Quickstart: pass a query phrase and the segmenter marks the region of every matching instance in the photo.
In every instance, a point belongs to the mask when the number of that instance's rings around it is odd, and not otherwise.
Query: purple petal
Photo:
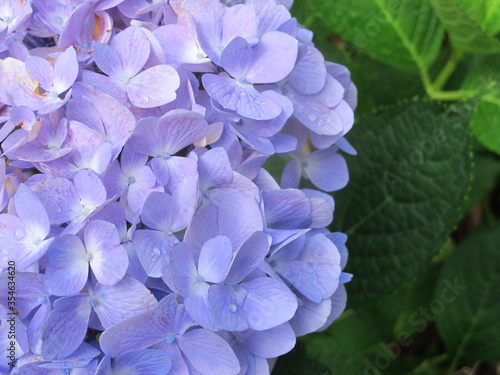
[[[307,46],[305,51],[302,56],[298,59],[297,63],[288,77],[288,82],[297,90],[308,95],[315,94],[322,90],[326,82],[327,72],[324,58],[320,51],[311,46]]]
[[[218,236],[205,242],[200,252],[198,264],[198,272],[207,282],[216,283],[222,282],[225,278],[230,266],[232,258],[232,247],[230,239],[226,236]],[[259,241],[254,241],[252,245],[259,246]]]
[[[126,88],[123,82],[118,79],[113,77],[109,77],[95,72],[84,70],[82,73],[82,77],[85,83],[100,90],[101,91],[115,98],[120,99],[124,99],[126,96]]]
[[[91,309],[88,303],[88,295],[83,294],[75,296],[59,299],[54,305],[54,309],[49,315],[42,334],[42,346],[41,353],[45,359],[52,360],[66,357],[76,350],[83,340],[86,333]],[[60,301],[61,308],[59,310],[57,303]]]
[[[150,311],[156,306],[157,301],[147,287],[140,282],[129,276],[125,276],[120,282],[112,286],[107,286],[97,283],[97,284],[91,296],[97,300],[97,305],[94,309],[98,316],[102,324],[105,329],[129,317]]]
[[[251,330],[247,332],[242,332],[237,334],[245,348],[255,355],[264,358],[274,358],[282,355],[292,350],[296,343],[295,334],[289,323],[286,323],[264,331],[257,331]]]
[[[159,343],[164,339],[165,333],[159,330],[152,322],[152,313],[148,312],[130,317],[110,327],[103,332],[99,341],[100,346],[103,352],[113,357],[117,357],[127,352],[138,349],[145,349]]]
[[[169,279],[171,279],[175,288],[182,296],[186,297],[189,293],[190,290],[196,282],[198,273],[195,266],[193,255],[191,248],[184,243],[177,243],[169,250],[168,275]]]
[[[74,184],[83,206],[93,210],[94,209],[104,203],[106,199],[106,191],[104,186],[101,180],[98,176],[93,170],[87,169],[83,169],[74,174]]]
[[[341,189],[346,186],[349,178],[349,176],[346,162],[344,158],[336,152],[335,148],[332,148],[316,151],[305,157],[303,161],[304,172],[314,185],[325,191],[335,191]]]
[[[123,70],[121,58],[117,51],[110,46],[105,44],[94,42],[93,44],[94,58],[96,63],[100,70],[109,76],[121,78]]]
[[[293,37],[284,33],[276,31],[272,31],[264,34],[257,45],[253,47],[254,54],[253,61],[246,78],[253,83],[272,83],[280,81],[290,73],[295,65],[298,51],[298,41]]]
[[[90,263],[93,271],[98,281],[105,285],[114,285],[123,278],[127,269],[129,263],[126,251],[121,244],[120,238],[116,227],[111,223],[101,220],[93,220],[87,226],[84,233],[85,243],[87,253],[91,255]]]
[[[204,74],[202,78],[203,85],[208,94],[225,108],[234,111],[243,116],[258,120],[269,120],[277,117],[282,113],[282,108],[270,98],[263,95],[259,92],[250,83],[238,83],[234,80],[224,76],[212,74]]]
[[[77,210],[78,206],[81,206],[77,191],[72,182],[65,178],[61,177],[57,177],[48,180],[36,187],[34,191],[37,196],[44,206],[47,212],[51,224],[59,225],[73,219],[77,214]]]
[[[167,255],[171,246],[178,241],[174,236],[166,236],[166,234],[155,230],[138,230],[134,233],[133,242],[138,257],[142,265],[148,276],[155,277],[161,277],[166,264]]]
[[[56,93],[62,93],[67,90],[72,86],[76,79],[79,71],[79,67],[76,55],[75,48],[69,47],[62,53],[58,56],[54,64],[54,79],[53,88]]]
[[[257,268],[261,264],[268,252],[270,243],[268,236],[263,232],[255,232],[250,238],[243,243],[237,252],[231,265],[231,268],[227,276],[226,281],[228,283],[238,283]]]
[[[127,352],[116,359],[114,367],[114,371],[117,373],[130,374],[137,374],[160,375],[168,374],[172,365],[172,357],[163,351],[152,349],[145,349],[143,350],[138,350]]]
[[[49,218],[45,209],[40,200],[26,185],[21,184],[14,196],[14,202],[17,214],[24,224],[35,240],[43,240],[48,235],[50,228]]]
[[[240,369],[238,360],[228,343],[222,338],[213,332],[202,329],[196,329],[183,334],[185,335],[178,336],[177,341],[180,348],[183,353],[196,370],[204,374],[234,374],[239,373]]]
[[[316,331],[325,325],[326,321],[332,310],[332,301],[329,299],[325,299],[318,304],[307,299],[303,299],[303,304],[299,306],[295,315],[290,322],[290,323],[294,330],[296,336],[302,336]]]
[[[168,65],[157,65],[142,72],[133,78],[127,85],[127,93],[131,103],[140,108],[152,108],[172,102],[176,97],[176,91],[180,85],[180,79],[176,70],[172,67]]]
[[[288,321],[293,317],[298,306],[297,300],[295,296],[285,284],[273,279],[266,277],[262,277],[243,283],[242,286],[247,289],[248,293],[242,307],[248,321],[249,327],[255,330],[266,330],[282,324]]]
[[[139,27],[130,26],[118,34],[111,42],[111,47],[116,51],[120,58],[122,65],[121,73],[128,78],[132,78],[142,69],[149,57],[150,53],[150,44],[146,35]]]

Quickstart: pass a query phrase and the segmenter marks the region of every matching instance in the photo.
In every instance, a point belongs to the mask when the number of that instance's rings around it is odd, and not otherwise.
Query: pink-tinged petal
[[[197,370],[204,374],[234,374],[239,373],[240,369],[238,359],[227,342],[215,333],[204,329],[196,329],[177,337],[177,341],[180,348],[184,355],[193,366]]]
[[[56,93],[62,93],[70,88],[73,84],[78,76],[79,68],[75,50],[73,47],[69,47],[68,49],[58,56],[55,62],[54,67],[54,77],[53,88]]]
[[[102,324],[105,329],[130,317],[142,313],[152,311],[157,304],[156,300],[152,293],[140,282],[130,276],[126,276],[119,282],[112,286],[106,286],[98,283],[91,295],[98,302],[94,309],[98,316]]]
[[[237,252],[231,265],[231,268],[226,278],[226,282],[233,283],[237,283],[241,281],[252,272],[258,268],[263,261],[269,250],[270,241],[267,235],[263,232],[255,232],[250,238],[243,243]]]
[[[119,99],[125,99],[127,93],[125,84],[121,81],[113,77],[108,77],[104,75],[95,72],[84,70],[82,74],[82,77],[85,82],[91,86],[96,88],[107,94],[111,95],[113,97]]]
[[[152,324],[152,313],[149,312],[136,315],[128,318],[110,327],[103,332],[99,341],[100,346],[103,352],[110,355],[115,358],[129,351],[139,349],[145,349],[159,343],[164,340],[165,334]]]
[[[140,108],[152,108],[166,104],[173,101],[177,97],[176,92],[180,85],[180,79],[176,70],[172,67],[168,65],[157,65],[142,72],[137,75],[127,84],[126,88],[128,96],[132,104]]]
[[[72,182],[65,178],[61,177],[57,177],[48,180],[37,186],[34,190],[35,193],[46,209],[51,224],[58,225],[69,221],[75,217],[78,213],[78,209],[80,205],[80,200],[76,189]]]
[[[294,68],[298,52],[298,42],[296,38],[284,33],[276,31],[272,31],[264,34],[257,45],[253,47],[254,56],[253,61],[246,78],[253,83],[272,83],[280,81],[288,75]],[[272,70],[268,68],[272,66]]]
[[[328,299],[322,301],[318,304],[307,299],[304,299],[302,305],[298,307],[296,314],[292,319],[290,323],[294,331],[297,336],[302,336],[316,331],[325,325],[326,321],[332,310],[332,301]]]
[[[134,247],[140,262],[148,276],[155,277],[161,277],[166,264],[167,255],[172,245],[179,241],[173,236],[167,236],[165,233],[154,230],[137,230],[134,234],[133,241]]]
[[[294,315],[298,307],[297,298],[284,283],[278,281],[268,277],[261,277],[241,284],[248,292],[241,308],[246,316],[250,328],[260,331],[272,328],[282,324],[290,320]]]
[[[239,83],[232,79],[227,77],[213,74],[204,74],[202,78],[203,85],[209,95],[225,108],[234,111],[243,116],[258,120],[269,120],[277,117],[282,113],[282,108],[271,99],[263,95],[259,92],[249,83]]]
[[[54,309],[49,315],[42,334],[42,346],[41,353],[46,360],[61,359],[68,356],[75,351],[82,342],[86,333],[91,309],[88,303],[88,295],[81,294],[76,296],[68,297],[61,299],[56,302],[66,299],[64,306],[60,311],[54,303]]]
[[[52,65],[46,59],[36,56],[30,56],[26,62],[26,69],[31,78],[39,82],[43,89],[51,92],[54,78],[54,69]]]
[[[101,220],[93,220],[87,226],[84,233],[85,244],[87,253],[91,255],[90,262],[93,271],[97,279],[101,284],[108,285],[113,285],[120,281],[125,275],[129,263],[126,251],[121,244],[120,238],[117,229],[112,223]]]
[[[207,282],[216,283],[222,282],[226,277],[232,258],[232,247],[230,239],[226,236],[218,236],[211,239],[206,242],[201,249],[198,262],[198,272]]]
[[[326,82],[327,72],[324,58],[320,51],[311,46],[307,45],[304,52],[293,69],[288,78],[288,82],[297,90],[304,94],[309,95],[315,94],[322,90]]]
[[[89,269],[88,262],[83,259],[83,256],[80,260],[71,265],[64,268],[58,268],[48,265],[46,269],[47,283],[47,287],[50,294],[60,296],[73,295],[81,292],[87,282]]]
[[[310,154],[303,159],[303,163],[304,172],[314,185],[323,190],[329,192],[339,190],[346,186],[349,179],[349,175],[347,165],[345,159],[336,152],[335,148],[332,148],[316,151]]]
[[[108,75],[119,79],[123,79],[123,73],[122,60],[118,52],[109,45],[96,42],[93,42],[94,58],[97,65],[101,71]]]
[[[134,77],[143,67],[146,63],[150,54],[150,44],[146,35],[141,28],[134,26],[130,26],[123,31],[117,34],[113,39],[110,46],[115,50],[121,59],[122,65],[122,73],[125,77],[130,78]]]
[[[237,336],[240,337],[242,345],[254,355],[264,358],[274,358],[282,355],[292,350],[295,345],[296,341],[294,332],[289,324],[286,323],[270,329],[262,331],[256,331],[252,330],[248,332],[243,332]]]
[[[49,218],[45,209],[40,200],[26,185],[22,184],[18,189],[14,197],[14,201],[16,209],[16,213],[26,226],[26,230],[30,232],[36,239],[43,240],[48,235],[50,228]]]

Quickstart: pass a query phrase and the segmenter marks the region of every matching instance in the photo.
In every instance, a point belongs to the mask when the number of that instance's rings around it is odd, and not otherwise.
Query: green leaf
[[[420,309],[424,308],[428,308],[433,298],[433,293],[438,274],[437,268],[434,264],[430,264],[423,270],[407,288],[406,292],[403,298],[400,302],[402,305],[402,310],[395,325],[394,332],[394,337],[398,337],[402,335],[406,336],[421,332],[427,328],[427,323],[414,324],[418,319]]]
[[[475,165],[473,175],[474,175],[469,196],[464,209],[465,212],[469,212],[474,206],[488,195],[494,187],[500,175],[500,159],[491,154],[475,154],[473,160]]]
[[[488,35],[492,36],[496,34],[500,31],[500,2],[497,0],[476,0],[472,1],[468,0],[457,0],[457,1],[469,15],[473,19],[475,20]]]
[[[305,346],[299,341],[294,349],[290,352],[283,356],[279,357],[275,366],[272,372],[273,375],[330,375],[330,372],[321,363],[307,355]]]
[[[309,0],[310,7],[332,30],[361,51],[375,59],[400,69],[416,72],[427,69],[435,60],[439,51],[443,35],[443,29],[438,19],[427,0],[398,1],[388,0],[349,0],[321,1]]]
[[[402,283],[414,277],[442,246],[459,216],[457,208],[461,206],[470,180],[470,166],[469,137],[467,131],[468,114],[464,112],[446,112],[437,104],[426,102],[397,107],[366,118],[356,124],[348,138],[360,154],[355,157],[349,157],[350,184],[336,195],[336,216],[332,229],[343,231],[349,235],[348,247],[351,252],[347,270],[355,275],[352,281],[347,284],[350,305],[354,306],[366,303],[390,292]]]
[[[500,225],[497,225],[472,234],[458,247],[452,257],[446,262],[439,279],[435,293],[435,298],[444,302],[445,308],[437,318],[437,325],[442,338],[450,354],[454,358],[452,370],[461,363],[472,363],[476,361],[500,361],[500,347],[497,342],[500,335],[500,326],[497,321],[500,316]]]
[[[500,42],[492,36],[488,35],[486,31],[482,29],[480,24],[476,20],[475,21],[458,0],[429,0],[444,25],[450,36],[455,47],[463,52],[484,54],[482,53],[495,53],[500,52]]]
[[[471,130],[477,138],[485,147],[494,152],[500,154],[500,87],[497,87],[488,93],[482,96],[475,110],[471,120]]]

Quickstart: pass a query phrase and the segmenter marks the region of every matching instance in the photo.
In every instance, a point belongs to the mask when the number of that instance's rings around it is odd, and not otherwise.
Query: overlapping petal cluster
[[[0,351],[6,354],[9,344],[6,319],[16,314],[16,366],[3,354],[0,359],[0,373],[28,374],[269,374],[269,360],[292,350],[296,337],[326,328],[345,308],[346,294],[343,285],[351,276],[342,272],[347,260],[346,236],[326,230],[333,219],[334,200],[326,193],[343,188],[348,180],[347,166],[340,152],[356,153],[343,137],[351,129],[357,93],[346,68],[326,61],[311,41],[312,35],[289,14],[290,1],[270,0],[223,1],[205,0],[0,0],[0,320]],[[264,167],[266,160],[275,153],[289,159],[279,184]],[[6,269],[16,262],[16,308],[9,310]]]

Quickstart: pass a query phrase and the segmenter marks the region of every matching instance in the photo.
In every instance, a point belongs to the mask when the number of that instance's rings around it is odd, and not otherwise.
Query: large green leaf
[[[497,341],[500,336],[500,325],[498,321],[500,313],[500,225],[496,225],[471,235],[459,246],[454,254],[445,264],[435,291],[435,300],[440,301],[443,306],[441,314],[437,318],[438,329],[450,354],[454,359],[454,364],[458,366],[461,362],[470,363],[480,360],[491,361],[500,361],[500,346]]]
[[[477,92],[478,96],[475,110],[471,120],[471,131],[477,138],[487,149],[500,154],[500,86],[498,83],[500,80],[500,72],[498,68],[500,65],[500,56],[495,55],[491,56],[478,56],[470,62],[471,68],[464,81],[461,89],[472,92]]]
[[[500,32],[500,2],[497,0],[457,0],[457,3],[460,4],[470,17],[477,22],[486,33],[492,36]]]
[[[349,138],[360,154],[354,158],[349,158],[350,180],[348,187],[336,194],[336,217],[332,228],[349,234],[348,247],[350,251],[348,270],[355,275],[351,283],[347,284],[351,306],[360,305],[390,292],[403,282],[415,276],[419,271],[443,245],[459,215],[457,208],[461,206],[470,180],[470,166],[469,137],[467,132],[468,112],[444,112],[439,105],[428,102],[397,107],[364,119],[355,126]]]
[[[390,0],[347,0],[321,1],[309,0],[310,7],[333,31],[360,50],[373,58],[403,70],[410,71],[417,71],[426,69],[435,61],[441,45],[443,34],[443,29],[439,20],[427,0],[396,1]]]
[[[433,6],[449,34],[453,42],[455,47],[465,52],[474,53],[496,53],[500,52],[500,42],[481,28],[481,24],[473,18],[478,14],[478,7],[474,7],[473,2],[469,1],[471,5],[468,13],[461,1],[455,0],[429,0]],[[496,24],[491,29],[498,27]]]

